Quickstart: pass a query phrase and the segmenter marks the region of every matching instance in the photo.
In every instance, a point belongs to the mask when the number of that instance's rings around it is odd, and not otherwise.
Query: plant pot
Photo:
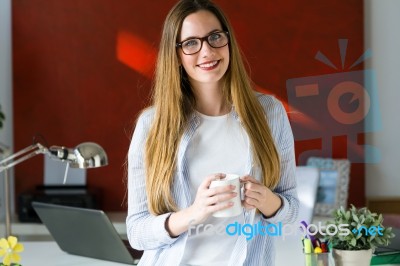
[[[332,254],[335,261],[335,265],[338,266],[369,266],[371,261],[372,255],[372,249],[366,250],[343,250],[333,249]]]

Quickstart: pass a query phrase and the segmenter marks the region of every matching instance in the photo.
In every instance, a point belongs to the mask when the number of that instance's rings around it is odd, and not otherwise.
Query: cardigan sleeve
[[[267,218],[263,217],[267,222],[272,223],[282,222],[283,224],[295,222],[298,216],[299,202],[297,195],[295,173],[296,166],[295,162],[294,143],[293,135],[287,115],[282,103],[272,96],[260,95],[259,99],[266,113],[268,123],[276,145],[280,158],[280,180],[273,192],[277,194],[282,200],[282,205],[275,215]]]
[[[127,236],[132,247],[139,250],[158,249],[167,247],[175,242],[179,238],[171,238],[165,228],[165,222],[170,213],[155,216],[150,213],[148,209],[145,181],[144,152],[146,140],[154,113],[153,109],[149,109],[141,114],[137,122],[136,127],[131,142],[128,154],[128,213],[126,221],[127,231]]]

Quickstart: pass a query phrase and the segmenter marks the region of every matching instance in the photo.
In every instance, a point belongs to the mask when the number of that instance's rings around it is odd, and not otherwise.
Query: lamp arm
[[[48,154],[49,152],[47,148],[41,144],[40,143],[36,143],[21,150],[0,161],[0,173],[6,170],[39,154]],[[13,159],[18,158],[15,160]]]

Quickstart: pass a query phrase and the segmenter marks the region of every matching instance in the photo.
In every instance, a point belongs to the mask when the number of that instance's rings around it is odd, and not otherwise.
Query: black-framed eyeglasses
[[[180,47],[182,49],[183,53],[187,55],[191,55],[196,53],[200,51],[202,48],[203,42],[206,41],[211,47],[216,48],[220,48],[226,46],[229,42],[229,32],[227,31],[215,31],[217,32],[213,32],[206,36],[201,38],[194,38],[188,39],[178,43],[176,43],[176,47]]]

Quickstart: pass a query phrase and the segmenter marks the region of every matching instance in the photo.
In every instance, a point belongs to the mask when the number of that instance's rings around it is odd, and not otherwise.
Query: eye
[[[198,40],[196,39],[191,39],[189,40],[188,40],[182,43],[182,47],[190,48],[194,47],[198,45]]]
[[[208,40],[209,38],[209,41],[214,42],[218,41],[219,39],[223,38],[222,33],[218,32],[217,33],[213,33],[209,36]]]

